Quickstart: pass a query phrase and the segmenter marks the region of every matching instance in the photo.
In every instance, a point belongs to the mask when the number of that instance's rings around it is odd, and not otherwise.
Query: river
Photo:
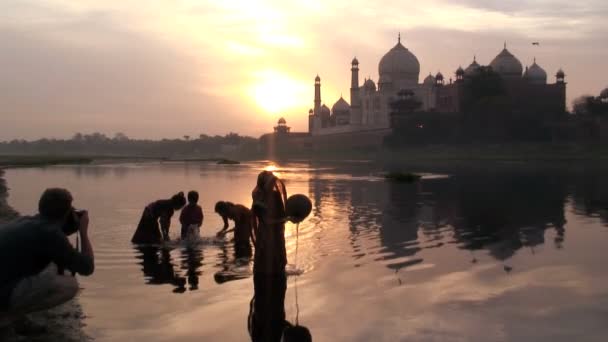
[[[303,271],[302,275],[289,277],[284,305],[287,321],[307,327],[315,341],[590,341],[603,341],[608,334],[608,277],[604,263],[608,258],[608,181],[600,168],[571,165],[517,165],[423,168],[413,170],[425,174],[420,181],[412,184],[388,182],[379,175],[387,169],[369,162],[301,163],[276,164],[278,174],[285,180],[288,194],[304,193],[313,201],[313,213],[298,228],[298,253],[296,262],[296,226],[288,223],[286,237],[289,263]],[[61,166],[7,170],[5,176],[10,189],[8,203],[22,214],[34,213],[40,193],[47,187],[63,186],[73,192],[76,207],[90,210],[90,232],[96,255],[96,271],[91,277],[80,277],[82,289],[78,299],[84,313],[82,330],[97,341],[244,341],[248,339],[247,322],[254,288],[249,266],[235,263],[231,243],[212,238],[223,224],[213,210],[216,200],[227,200],[249,206],[257,173],[268,166],[267,161],[219,166],[211,163],[158,163]],[[144,207],[149,201],[197,189],[205,216],[200,244],[174,242],[162,247],[137,247],[129,242]],[[171,233],[176,240],[179,233],[177,217],[173,218]]]

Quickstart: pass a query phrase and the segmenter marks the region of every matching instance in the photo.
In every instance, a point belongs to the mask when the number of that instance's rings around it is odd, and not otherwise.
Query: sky
[[[107,0],[74,1],[70,0],[1,0],[0,5],[0,140],[71,137],[75,133],[101,132],[111,136],[119,131],[135,138],[156,138],[224,134],[231,132],[256,136],[270,131],[280,117],[284,117],[293,131],[307,131],[307,111],[313,105],[314,77],[318,74],[322,80],[322,101],[330,107],[343,94],[348,101],[350,82],[350,62],[355,55],[360,63],[360,82],[368,76],[377,81],[379,59],[394,45],[400,31],[402,43],[416,55],[421,65],[420,81],[430,72],[453,75],[458,66],[467,67],[475,54],[480,64],[488,64],[501,50],[506,40],[508,49],[525,65],[531,65],[534,56],[549,75],[549,82],[560,67],[566,72],[568,104],[576,97],[586,94],[596,95],[608,85],[608,2],[603,0],[431,0],[414,2],[398,0],[269,0],[265,1]]]

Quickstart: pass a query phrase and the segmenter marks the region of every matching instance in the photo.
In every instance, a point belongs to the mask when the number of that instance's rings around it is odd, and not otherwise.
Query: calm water
[[[542,167],[503,166],[490,169],[473,166],[439,170],[415,169],[428,174],[417,184],[391,184],[376,176],[383,169],[366,163],[316,164],[279,165],[289,193],[306,193],[315,203],[311,217],[300,226],[297,266],[305,272],[296,279],[290,276],[284,304],[288,321],[295,322],[297,289],[300,324],[308,327],[316,341],[604,341],[608,332],[608,277],[605,264],[608,259],[608,182],[599,169],[565,165]],[[43,188],[54,186],[68,187],[74,193],[77,207],[90,209],[92,238],[95,249],[97,268],[94,276],[80,279],[83,289],[79,299],[85,314],[85,334],[101,341],[247,341],[247,319],[254,286],[247,267],[235,263],[231,245],[211,239],[223,224],[212,208],[216,200],[227,200],[248,205],[257,173],[267,165],[260,163],[230,166],[175,163],[54,167],[8,170],[5,177],[11,189],[9,201],[20,213],[31,213]],[[164,248],[135,248],[129,241],[144,206],[153,199],[165,198],[179,190],[198,189],[205,216],[200,244],[187,246],[176,243]],[[295,225],[287,225],[288,263],[295,263]],[[218,283],[217,274],[237,274],[241,279]],[[175,216],[171,235],[179,235]]]

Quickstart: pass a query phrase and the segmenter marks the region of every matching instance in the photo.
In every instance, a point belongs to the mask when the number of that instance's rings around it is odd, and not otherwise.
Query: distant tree
[[[189,135],[185,135],[183,136],[184,140],[189,141],[190,140],[190,136]]]
[[[580,96],[573,100],[572,106],[574,114],[582,116],[588,115],[597,117],[602,116],[608,116],[608,102],[600,96],[596,97],[588,95],[584,95]]]
[[[116,133],[113,139],[113,140],[122,142],[127,141],[129,140],[128,136],[124,135],[126,134],[120,132]]]

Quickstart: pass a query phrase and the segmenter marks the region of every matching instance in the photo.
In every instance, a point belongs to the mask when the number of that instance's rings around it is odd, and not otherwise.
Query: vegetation
[[[53,165],[66,164],[87,164],[92,162],[93,158],[83,157],[77,157],[55,156],[45,155],[39,156],[27,155],[29,156],[21,155],[7,155],[3,156],[0,156],[0,168],[5,167],[29,167]]]
[[[259,154],[258,139],[251,137],[241,136],[235,133],[231,133],[224,136],[210,136],[202,134],[196,139],[186,135],[183,139],[164,139],[160,140],[138,139],[131,139],[119,132],[112,138],[101,133],[85,134],[77,133],[70,139],[41,139],[33,141],[17,140],[6,142],[0,142],[0,155],[43,155],[66,156],[94,156],[168,158],[174,159],[181,158],[216,158],[228,156],[238,158],[257,158]]]

